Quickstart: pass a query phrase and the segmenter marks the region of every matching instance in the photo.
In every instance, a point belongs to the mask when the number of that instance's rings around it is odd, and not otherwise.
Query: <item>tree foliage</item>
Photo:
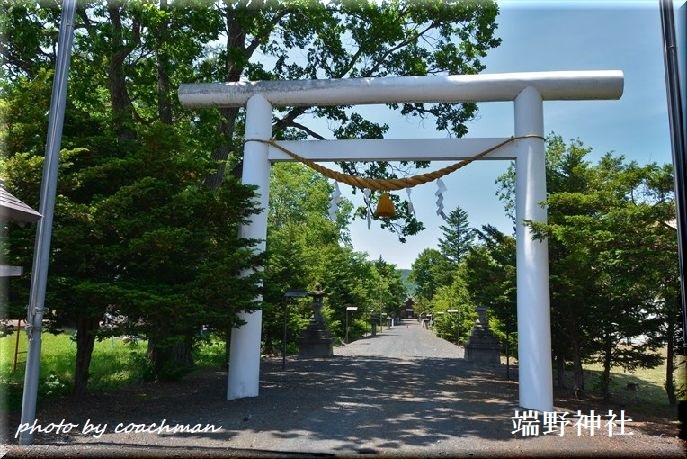
[[[449,260],[454,265],[458,264],[468,252],[474,243],[475,236],[473,231],[469,228],[468,213],[458,206],[457,208],[450,212],[445,226],[441,226],[443,237],[439,239],[439,248],[443,256]]]
[[[674,325],[670,334],[662,333],[667,323],[677,324],[676,311],[673,307],[677,280],[676,235],[667,223],[674,219],[671,167],[652,164],[641,166],[609,152],[594,165],[586,159],[591,150],[576,139],[567,144],[558,136],[552,134],[547,140],[548,224],[530,223],[539,237],[548,237],[550,244],[550,277],[553,348],[560,376],[566,361],[572,361],[575,372],[575,390],[579,392],[584,389],[582,362],[595,361],[603,365],[601,386],[604,396],[610,397],[610,372],[613,365],[629,369],[657,366],[663,359],[656,351],[662,344],[674,348]],[[512,173],[502,177],[504,196],[512,196]]]
[[[365,324],[373,310],[380,312],[397,313],[407,295],[398,270],[382,260],[369,261],[366,254],[353,251],[349,245],[348,225],[353,205],[345,199],[340,205],[337,221],[333,222],[327,216],[329,202],[328,197],[334,188],[321,176],[301,164],[279,164],[274,167],[271,186],[265,281],[263,339],[267,349],[276,349],[282,339],[284,293],[290,290],[310,291],[319,282],[327,293],[324,317],[333,335],[342,338],[345,333],[346,307],[355,306],[359,308],[348,320],[355,325],[348,339],[360,337],[365,331]],[[295,313],[288,325],[289,344],[295,346],[300,330],[307,325],[305,319],[311,315],[310,298],[291,303]]]
[[[448,260],[443,256],[439,250],[431,248],[427,248],[420,253],[413,263],[411,269],[410,278],[416,285],[415,293],[420,298],[431,302],[440,287],[451,283],[453,277]]]
[[[226,39],[225,46],[208,51],[198,81],[238,81],[243,77],[252,80],[277,80],[374,77],[400,75],[475,74],[485,68],[481,60],[489,49],[499,46],[500,40],[495,37],[497,6],[491,2],[436,1],[426,2],[387,2],[349,1],[319,2],[310,0],[299,2],[226,2],[215,10],[222,27],[218,35]],[[324,138],[326,134],[316,132],[303,121],[304,115],[327,119],[334,138],[382,138],[388,129],[388,124],[366,119],[352,108],[339,107],[280,107],[273,128],[275,136]],[[437,129],[459,137],[468,132],[465,123],[476,114],[476,104],[391,104],[390,108],[412,117],[435,120]],[[221,130],[228,143],[216,147],[213,153],[215,159],[235,164],[234,174],[240,175],[240,129],[240,109],[220,109]],[[395,231],[401,240],[421,230],[423,225],[412,217],[405,206],[398,205],[398,218],[382,221],[382,227]],[[397,177],[402,171],[387,163],[376,162],[361,166],[354,163],[340,164],[346,172],[384,178]],[[217,173],[207,181],[214,186],[222,180],[224,167],[221,161]],[[362,217],[365,209],[358,209],[357,216]],[[239,158],[231,162],[232,154]]]
[[[438,336],[457,343],[466,341],[475,322],[476,316],[475,303],[469,292],[471,281],[466,262],[469,251],[473,249],[475,230],[468,227],[468,214],[458,206],[450,214],[446,226],[442,226],[443,237],[439,239],[439,249],[427,248],[420,253],[413,263],[410,278],[417,286],[415,290],[418,312],[432,313],[436,332]]]
[[[467,285],[471,300],[477,305],[488,307],[490,316],[497,321],[490,321],[491,328],[501,341],[509,340],[510,349],[514,349],[514,344],[517,337],[516,288],[515,239],[506,235],[493,226],[487,225],[475,231],[478,242],[471,249],[465,258],[465,266]]]
[[[461,266],[450,284],[440,286],[434,298],[432,309],[436,335],[452,342],[465,344],[475,323],[477,316],[473,302],[469,295],[465,265]]]
[[[402,2],[233,1],[156,2],[107,0],[79,2],[76,16],[48,292],[49,309],[59,312],[54,318],[77,328],[77,391],[84,390],[92,348],[102,314],[107,308],[121,311],[141,325],[153,344],[151,354],[159,374],[189,362],[191,344],[200,323],[226,331],[234,322],[236,310],[251,307],[253,278],[236,279],[235,273],[250,272],[259,261],[248,255],[255,241],[236,239],[237,228],[253,210],[250,192],[231,177],[241,177],[244,109],[182,110],[175,94],[180,83],[219,81],[370,77],[393,75],[475,74],[485,67],[480,60],[500,41],[495,37],[497,6],[492,2]],[[299,193],[303,203],[274,191],[270,219],[265,289],[266,307],[276,307],[286,287],[313,285],[316,278],[327,284],[337,320],[343,303],[393,308],[399,295],[394,268],[370,262],[350,249],[346,225],[351,217],[350,205],[334,224],[326,219],[327,183],[293,167],[279,178],[288,182],[288,193]],[[2,172],[11,191],[36,208],[52,78],[56,60],[59,1],[1,0],[0,5],[0,87],[2,118]],[[325,137],[307,126],[304,115],[327,119],[335,138],[381,138],[388,126],[364,118],[349,107],[275,107],[274,136],[278,138]],[[436,128],[460,137],[476,111],[475,104],[403,104],[389,108],[436,121]],[[32,228],[13,230],[9,257],[23,266],[30,265]],[[402,207],[401,218],[383,223],[402,238],[423,228]],[[386,163],[368,163],[356,172],[388,178],[402,172]],[[25,305],[26,277],[13,281],[14,306]],[[374,297],[375,282],[383,293]],[[349,173],[359,166],[342,165]]]
[[[237,227],[253,212],[252,191],[231,181],[213,191],[198,187],[215,166],[188,122],[171,125],[173,119],[191,119],[170,97],[173,89],[162,84],[188,77],[196,55],[187,41],[174,49],[175,67],[161,65],[164,41],[152,36],[159,32],[159,16],[166,13],[142,4],[109,3],[80,4],[70,77],[52,242],[51,264],[46,304],[56,325],[75,327],[77,350],[74,390],[85,391],[93,343],[105,310],[125,312],[147,336],[158,377],[176,372],[172,349],[183,350],[182,362],[190,364],[190,348],[202,323],[225,331],[234,321],[235,310],[252,307],[253,288],[232,286],[237,274],[258,262],[246,252],[254,242],[236,239]],[[59,11],[54,3],[6,2],[2,5],[3,63],[2,83],[3,169],[9,188],[37,209],[40,178],[55,55],[56,24]],[[12,257],[20,266],[30,266],[34,228],[13,229],[10,239]],[[12,282],[10,314],[20,314],[28,289],[28,274]]]

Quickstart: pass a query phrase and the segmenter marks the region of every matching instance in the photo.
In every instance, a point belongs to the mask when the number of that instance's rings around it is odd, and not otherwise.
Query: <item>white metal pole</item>
[[[36,417],[37,394],[40,371],[41,336],[50,252],[50,247],[57,182],[58,167],[67,91],[68,74],[73,38],[75,9],[76,5],[75,0],[64,0],[60,23],[58,41],[58,53],[50,106],[48,132],[40,193],[40,206],[39,211],[42,216],[37,227],[31,278],[31,287],[26,324],[26,329],[29,339],[22,402],[21,426],[32,425]],[[34,440],[32,430],[25,430],[20,433],[19,444],[28,445]]]
[[[545,144],[543,138],[518,139],[518,150],[516,162],[516,244],[518,341],[519,363],[519,403],[521,407],[543,411],[553,411],[553,387],[552,383],[548,248],[548,240],[534,240],[530,229],[525,225],[525,221],[547,222],[547,210],[541,205],[546,198]],[[514,122],[515,136],[534,135],[543,137],[543,110],[542,97],[534,87],[526,87],[514,100]]]
[[[231,334],[228,379],[228,400],[259,396],[260,352],[262,316],[262,310],[239,313],[239,317],[246,322],[243,326],[233,329]],[[259,252],[264,252],[266,237],[270,171],[271,167],[267,156],[268,146],[262,142],[249,142],[245,143],[243,165],[243,184],[258,185],[260,214],[253,215],[250,222],[241,228],[241,237],[261,240],[255,250]],[[272,105],[261,95],[253,95],[246,104],[246,139],[270,139],[272,122]],[[258,301],[262,301],[262,296],[258,296]]]

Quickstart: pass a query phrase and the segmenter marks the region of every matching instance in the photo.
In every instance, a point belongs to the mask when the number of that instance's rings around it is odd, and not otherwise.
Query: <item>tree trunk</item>
[[[95,337],[95,333],[99,327],[99,319],[87,317],[82,317],[77,319],[76,328],[76,354],[74,384],[74,395],[81,395],[86,392],[89,375],[89,369],[93,353]]]
[[[246,45],[246,34],[243,24],[236,18],[236,14],[232,7],[228,6],[225,11],[226,19],[227,43],[227,57],[224,63],[224,77],[227,82],[238,82],[246,64],[235,57],[242,54],[248,59]],[[212,189],[218,188],[223,181],[225,170],[225,163],[232,148],[232,140],[234,135],[235,123],[239,112],[239,108],[220,108],[221,119],[218,131],[224,143],[212,152],[212,158],[218,166],[216,173],[207,176],[204,181],[205,185]],[[243,166],[239,163],[232,172],[237,178],[241,178]]]
[[[610,374],[612,362],[612,352],[613,342],[611,333],[607,333],[604,337],[604,350],[603,367],[601,385],[602,392],[603,398],[606,401],[610,400]]]
[[[510,381],[510,345],[509,347],[510,339],[510,327],[507,327],[506,336],[506,368],[507,380]],[[458,333],[459,339],[460,342],[460,333]]]
[[[556,356],[557,380],[557,385],[558,389],[566,389],[565,378],[565,360],[562,353],[558,352]]]
[[[584,371],[582,365],[582,361],[581,350],[577,339],[572,340],[573,364],[574,384],[573,388],[576,398],[580,399],[584,397]]]
[[[147,352],[147,356],[153,366],[153,370],[157,380],[172,380],[178,378],[190,370],[193,366],[193,357],[192,352],[193,336],[190,332],[180,340],[177,340],[171,344],[160,344],[164,339],[153,337],[149,337]]]
[[[172,347],[171,352],[171,359],[174,364],[181,368],[189,368],[193,366],[193,356],[192,352],[193,346],[193,336],[189,332],[181,341],[177,341]]]
[[[157,32],[159,48],[156,51],[157,83],[158,109],[159,120],[167,125],[171,125],[173,121],[172,112],[172,105],[170,95],[170,82],[168,69],[169,63],[163,47],[167,42],[167,32],[169,25],[168,20],[162,20],[159,25]],[[160,0],[160,11],[167,11],[167,0]]]
[[[150,362],[155,362],[156,358],[155,354],[157,352],[155,344],[155,338],[151,336],[149,336],[147,342],[146,356]]]
[[[167,37],[167,32],[169,28],[169,21],[164,20],[159,23],[157,31],[158,45],[156,53],[157,88],[158,110],[158,115],[161,122],[168,125],[173,125],[172,101],[170,95],[170,90],[171,86],[169,74],[169,60],[163,47],[168,42]],[[172,363],[180,368],[188,368],[193,365],[192,352],[192,333],[173,346],[169,358]],[[160,0],[160,11],[168,11],[168,4],[167,0]]]
[[[110,0],[107,7],[112,27],[110,61],[108,71],[108,84],[112,105],[113,126],[120,140],[131,140],[135,138],[135,133],[132,128],[133,120],[133,109],[129,95],[124,70],[124,62],[134,48],[138,41],[140,32],[138,23],[132,26],[134,38],[133,43],[124,44],[121,14],[122,3]]]
[[[225,165],[233,146],[233,138],[236,120],[239,112],[239,108],[220,108],[221,120],[218,127],[219,134],[224,143],[212,151],[212,158],[217,165],[217,170],[213,173],[205,177],[204,184],[211,189],[216,189],[222,184],[225,171]],[[232,170],[232,174],[239,179],[242,177],[242,163],[240,160]]]

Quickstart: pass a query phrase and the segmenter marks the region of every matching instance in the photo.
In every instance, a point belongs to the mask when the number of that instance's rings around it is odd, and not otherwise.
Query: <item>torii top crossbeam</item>
[[[513,101],[524,88],[531,87],[537,90],[543,100],[598,100],[619,99],[623,91],[623,72],[616,70],[598,71],[564,71],[488,74],[457,76],[413,76],[315,80],[241,82],[180,85],[179,100],[185,108],[230,107],[244,106],[252,95],[260,94],[274,105],[296,106],[401,103],[441,103]]]

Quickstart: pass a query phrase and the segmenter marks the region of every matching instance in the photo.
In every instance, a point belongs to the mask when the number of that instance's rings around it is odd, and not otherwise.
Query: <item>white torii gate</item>
[[[619,99],[623,89],[623,73],[619,71],[561,71],[455,76],[390,77],[329,80],[273,81],[180,85],[179,94],[180,103],[186,108],[233,107],[246,105],[246,139],[270,140],[272,136],[272,105],[299,106],[404,103],[445,103],[510,101],[514,102],[514,137],[519,138],[493,151],[482,159],[515,159],[516,179],[516,244],[519,375],[519,404],[522,408],[553,412],[548,266],[548,242],[533,239],[525,221],[546,222],[548,212],[541,204],[546,198],[545,153],[543,119],[543,100],[566,100]],[[325,140],[281,141],[276,143],[312,161],[340,161],[455,160],[469,158],[506,140],[502,138],[476,139],[374,140]],[[228,400],[256,396],[259,392],[259,377],[262,310],[239,313],[246,325],[232,329],[228,378]],[[260,213],[241,229],[242,236],[263,240],[256,250],[265,251],[270,170],[272,162],[293,160],[277,148],[261,142],[245,142],[242,182],[258,186]]]

